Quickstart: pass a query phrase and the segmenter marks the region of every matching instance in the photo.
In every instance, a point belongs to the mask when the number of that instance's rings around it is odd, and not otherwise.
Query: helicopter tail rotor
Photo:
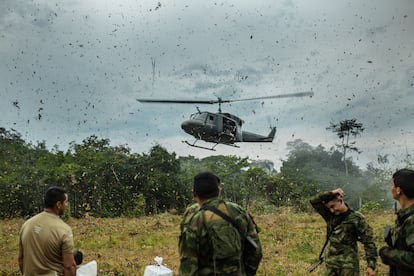
[[[276,127],[272,127],[271,131],[270,132],[267,137],[269,140],[270,138],[272,142],[274,138],[276,133]]]

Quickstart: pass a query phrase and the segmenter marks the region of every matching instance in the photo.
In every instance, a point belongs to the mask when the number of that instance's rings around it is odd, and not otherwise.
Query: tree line
[[[371,206],[390,207],[389,182],[390,172],[385,161],[375,165],[371,164],[363,171],[352,162],[351,158],[344,158],[344,153],[333,148],[327,149],[321,146],[314,147],[299,139],[287,143],[289,152],[279,171],[266,169],[270,161],[254,164],[246,158],[231,156],[215,156],[199,159],[192,156],[180,157],[159,145],[152,147],[148,153],[134,153],[125,145],[111,147],[110,140],[91,136],[83,140],[81,144],[71,143],[67,151],[62,151],[56,146],[48,150],[44,141],[33,144],[25,142],[17,131],[0,128],[0,218],[25,217],[31,216],[43,210],[43,195],[48,186],[62,186],[68,191],[70,202],[70,215],[77,218],[88,216],[103,217],[131,217],[154,214],[167,211],[181,213],[192,200],[192,180],[194,175],[200,171],[209,170],[219,175],[222,181],[224,198],[229,199],[246,207],[262,211],[281,206],[292,206],[301,210],[309,209],[308,198],[318,192],[341,187],[348,193],[347,202],[354,208],[361,208],[361,202]],[[346,161],[346,173],[343,169]]]

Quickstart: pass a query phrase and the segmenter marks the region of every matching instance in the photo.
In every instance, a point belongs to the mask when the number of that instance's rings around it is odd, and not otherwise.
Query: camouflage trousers
[[[327,268],[326,266],[325,276],[360,276],[360,273],[359,268],[335,268],[327,266]]]

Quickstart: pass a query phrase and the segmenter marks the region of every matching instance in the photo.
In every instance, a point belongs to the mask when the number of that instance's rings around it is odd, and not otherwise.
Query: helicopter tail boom
[[[242,132],[242,141],[245,142],[272,142],[274,138],[276,131],[276,127],[273,127],[270,132],[267,136],[264,136],[249,132],[245,131]]]

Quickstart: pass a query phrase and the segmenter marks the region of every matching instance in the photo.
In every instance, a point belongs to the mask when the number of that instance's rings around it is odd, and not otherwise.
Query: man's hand
[[[388,262],[388,255],[391,248],[389,246],[385,246],[383,247],[379,250],[379,254],[383,263],[387,265],[391,265]]]
[[[375,272],[374,269],[373,269],[370,267],[368,267],[366,271],[366,276],[375,276]]]
[[[345,196],[345,192],[340,188],[338,188],[333,190],[330,192],[334,194],[337,195],[335,194],[342,196],[340,197],[344,197]]]

